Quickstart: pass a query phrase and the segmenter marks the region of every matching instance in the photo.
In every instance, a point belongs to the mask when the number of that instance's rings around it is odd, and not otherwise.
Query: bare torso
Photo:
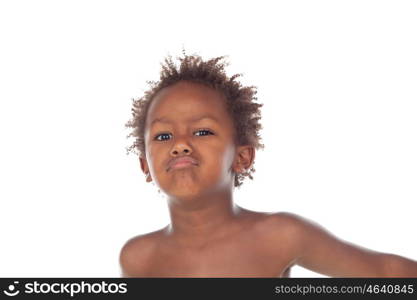
[[[291,238],[285,224],[285,218],[283,218],[281,231],[271,230],[268,222],[268,214],[249,211],[245,210],[239,217],[235,225],[228,228],[211,239],[206,241],[202,239],[197,243],[186,240],[179,240],[169,234],[166,228],[158,231],[134,238],[124,247],[123,270],[125,276],[138,277],[289,277],[289,272],[294,259]]]

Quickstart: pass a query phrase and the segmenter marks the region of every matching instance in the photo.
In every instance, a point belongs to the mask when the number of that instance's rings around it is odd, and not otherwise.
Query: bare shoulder
[[[286,241],[290,241],[292,248],[293,263],[322,274],[337,277],[413,277],[417,276],[417,262],[407,258],[398,255],[385,253],[366,248],[339,238],[317,223],[303,217],[290,213],[279,213],[268,215],[266,223],[272,228],[270,232],[276,232],[280,231],[287,235]]]
[[[265,231],[269,233],[272,239],[279,232],[281,236],[281,240],[285,240],[289,245],[289,250],[291,254],[292,264],[296,264],[316,272],[330,276],[343,277],[363,277],[377,277],[384,273],[384,257],[382,253],[359,246],[339,238],[317,223],[308,219],[292,213],[277,213],[268,215],[265,219],[264,225]],[[275,238],[274,242],[279,242]]]
[[[268,249],[276,253],[285,253],[286,258],[290,260],[295,259],[300,249],[300,242],[303,238],[303,235],[306,234],[308,228],[313,223],[306,219],[293,213],[285,212],[280,212],[272,213],[247,211],[251,221],[251,226],[253,234],[253,238],[261,239],[260,242],[264,245],[268,245]]]
[[[287,212],[279,212],[275,213],[263,213],[261,217],[259,222],[257,222],[258,229],[262,230],[266,234],[270,234],[275,237],[278,233],[285,236],[290,236],[294,238],[300,238],[302,235],[307,233],[311,228],[316,227],[320,227],[318,224],[296,214]]]
[[[152,232],[136,236],[130,239],[125,243],[120,252],[119,260],[122,271],[122,276],[127,277],[139,277],[142,271],[146,270],[151,256],[155,249],[163,234],[164,230],[163,229]]]
[[[288,212],[279,212],[277,213],[270,213],[265,215],[263,222],[259,222],[263,231],[270,235],[272,238],[278,235],[292,246],[292,251],[295,258],[302,257],[306,249],[310,249],[313,245],[319,246],[322,245],[314,242],[327,242],[328,244],[341,245],[342,241],[335,236],[322,226],[316,222],[296,214]]]

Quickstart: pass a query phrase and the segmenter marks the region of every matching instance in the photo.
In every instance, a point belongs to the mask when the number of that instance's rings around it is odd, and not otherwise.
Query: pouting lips
[[[192,165],[198,165],[198,164],[197,160],[189,156],[180,156],[182,157],[177,157],[170,160],[168,163],[167,171],[169,171],[171,169],[183,168]]]

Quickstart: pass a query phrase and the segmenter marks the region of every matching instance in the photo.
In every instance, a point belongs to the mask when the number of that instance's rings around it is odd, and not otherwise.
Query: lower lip
[[[180,162],[176,163],[169,168],[171,169],[177,169],[186,168],[186,167],[194,165],[192,162],[184,161],[186,162]]]

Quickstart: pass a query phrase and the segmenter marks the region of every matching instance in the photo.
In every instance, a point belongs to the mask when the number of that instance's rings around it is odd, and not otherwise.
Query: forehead
[[[156,118],[175,118],[192,119],[200,116],[209,114],[220,120],[230,118],[227,109],[225,96],[220,92],[202,84],[184,81],[180,81],[159,91],[152,100],[148,113],[147,122],[149,124]]]

